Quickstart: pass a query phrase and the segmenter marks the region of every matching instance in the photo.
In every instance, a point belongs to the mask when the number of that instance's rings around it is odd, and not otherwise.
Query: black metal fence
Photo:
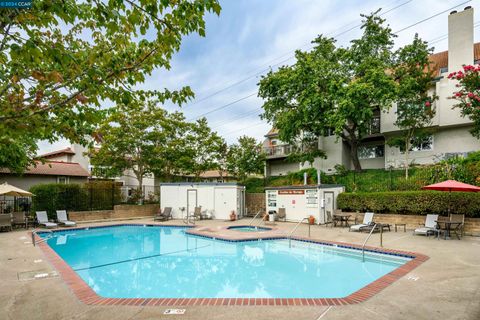
[[[32,199],[31,211],[47,211],[50,215],[54,215],[56,210],[79,211],[108,210],[112,210],[116,204],[126,204],[155,203],[159,201],[159,186],[144,186],[140,188],[137,186],[125,186],[114,184],[107,186],[100,186],[93,184],[85,184],[83,185],[72,185],[62,188],[41,188],[34,191],[35,195]]]

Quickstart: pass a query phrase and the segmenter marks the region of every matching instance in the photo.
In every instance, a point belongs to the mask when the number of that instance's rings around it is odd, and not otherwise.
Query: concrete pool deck
[[[32,246],[28,231],[20,229],[15,231],[0,233],[0,271],[2,283],[0,287],[0,318],[11,319],[193,319],[316,319],[397,319],[480,319],[480,238],[466,237],[461,240],[439,240],[418,236],[413,236],[411,232],[387,232],[383,234],[384,248],[422,253],[431,258],[366,301],[358,304],[331,307],[323,306],[178,306],[186,311],[184,315],[163,315],[164,310],[176,306],[91,306],[80,302],[63,280],[54,274],[55,269],[48,261],[40,248]],[[350,232],[346,229],[320,226],[313,226],[310,231],[312,239],[362,244],[367,234]],[[249,219],[232,223],[220,221],[199,221],[197,225],[215,230],[220,230],[229,225],[248,225]],[[152,223],[150,219],[144,219],[79,225],[79,226],[108,225],[126,223]],[[275,233],[285,234],[294,227],[294,223],[277,223]],[[302,224],[295,234],[304,238],[307,234],[307,226]],[[379,234],[374,234],[368,243],[372,246],[379,246]],[[33,274],[49,274],[45,278],[31,279]],[[174,220],[163,224],[183,225],[182,221]]]

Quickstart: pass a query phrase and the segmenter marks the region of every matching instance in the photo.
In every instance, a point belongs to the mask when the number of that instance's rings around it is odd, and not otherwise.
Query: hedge
[[[95,210],[104,210],[113,209],[113,205],[120,203],[120,189],[109,182],[94,182],[83,184],[41,184],[30,187],[30,191],[35,195],[32,199],[32,211],[47,211],[49,218],[56,218],[56,210],[80,211]]]
[[[372,211],[378,213],[409,214],[434,214],[447,215],[449,206],[451,206],[451,213],[464,214],[469,217],[480,217],[480,193],[458,192],[422,191],[405,191],[401,192],[386,192],[364,193],[342,193],[338,196],[337,203],[338,208],[347,211]]]

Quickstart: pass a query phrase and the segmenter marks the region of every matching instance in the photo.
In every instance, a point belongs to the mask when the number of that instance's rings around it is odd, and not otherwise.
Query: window
[[[412,142],[411,151],[424,151],[433,150],[433,136],[431,135],[426,137],[414,139]]]
[[[335,135],[335,128],[326,128],[324,131],[323,137],[324,135],[324,137],[333,136]]]
[[[57,183],[62,184],[68,184],[69,182],[69,177],[63,176],[58,176],[57,179]]]
[[[433,150],[433,135],[432,135],[424,137],[412,139],[411,144],[410,151],[428,151]],[[402,153],[405,152],[405,148],[400,146],[400,150]]]
[[[384,157],[384,145],[373,145],[369,146],[363,146],[359,147],[358,153],[359,159],[370,159]]]

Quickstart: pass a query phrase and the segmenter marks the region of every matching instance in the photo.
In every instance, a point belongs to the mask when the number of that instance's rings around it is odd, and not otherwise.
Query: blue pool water
[[[232,226],[227,228],[230,230],[245,232],[251,232],[268,231],[272,229],[270,228],[254,226]]]
[[[345,249],[293,240],[290,248],[288,240],[274,240],[231,242],[210,239],[186,234],[186,228],[157,226],[117,226],[54,232],[54,236],[47,241],[48,245],[60,255],[97,294],[104,297],[119,298],[252,298],[337,298],[347,296],[405,263],[410,259],[381,254],[366,254],[366,261],[362,263],[361,254],[356,250]]]

